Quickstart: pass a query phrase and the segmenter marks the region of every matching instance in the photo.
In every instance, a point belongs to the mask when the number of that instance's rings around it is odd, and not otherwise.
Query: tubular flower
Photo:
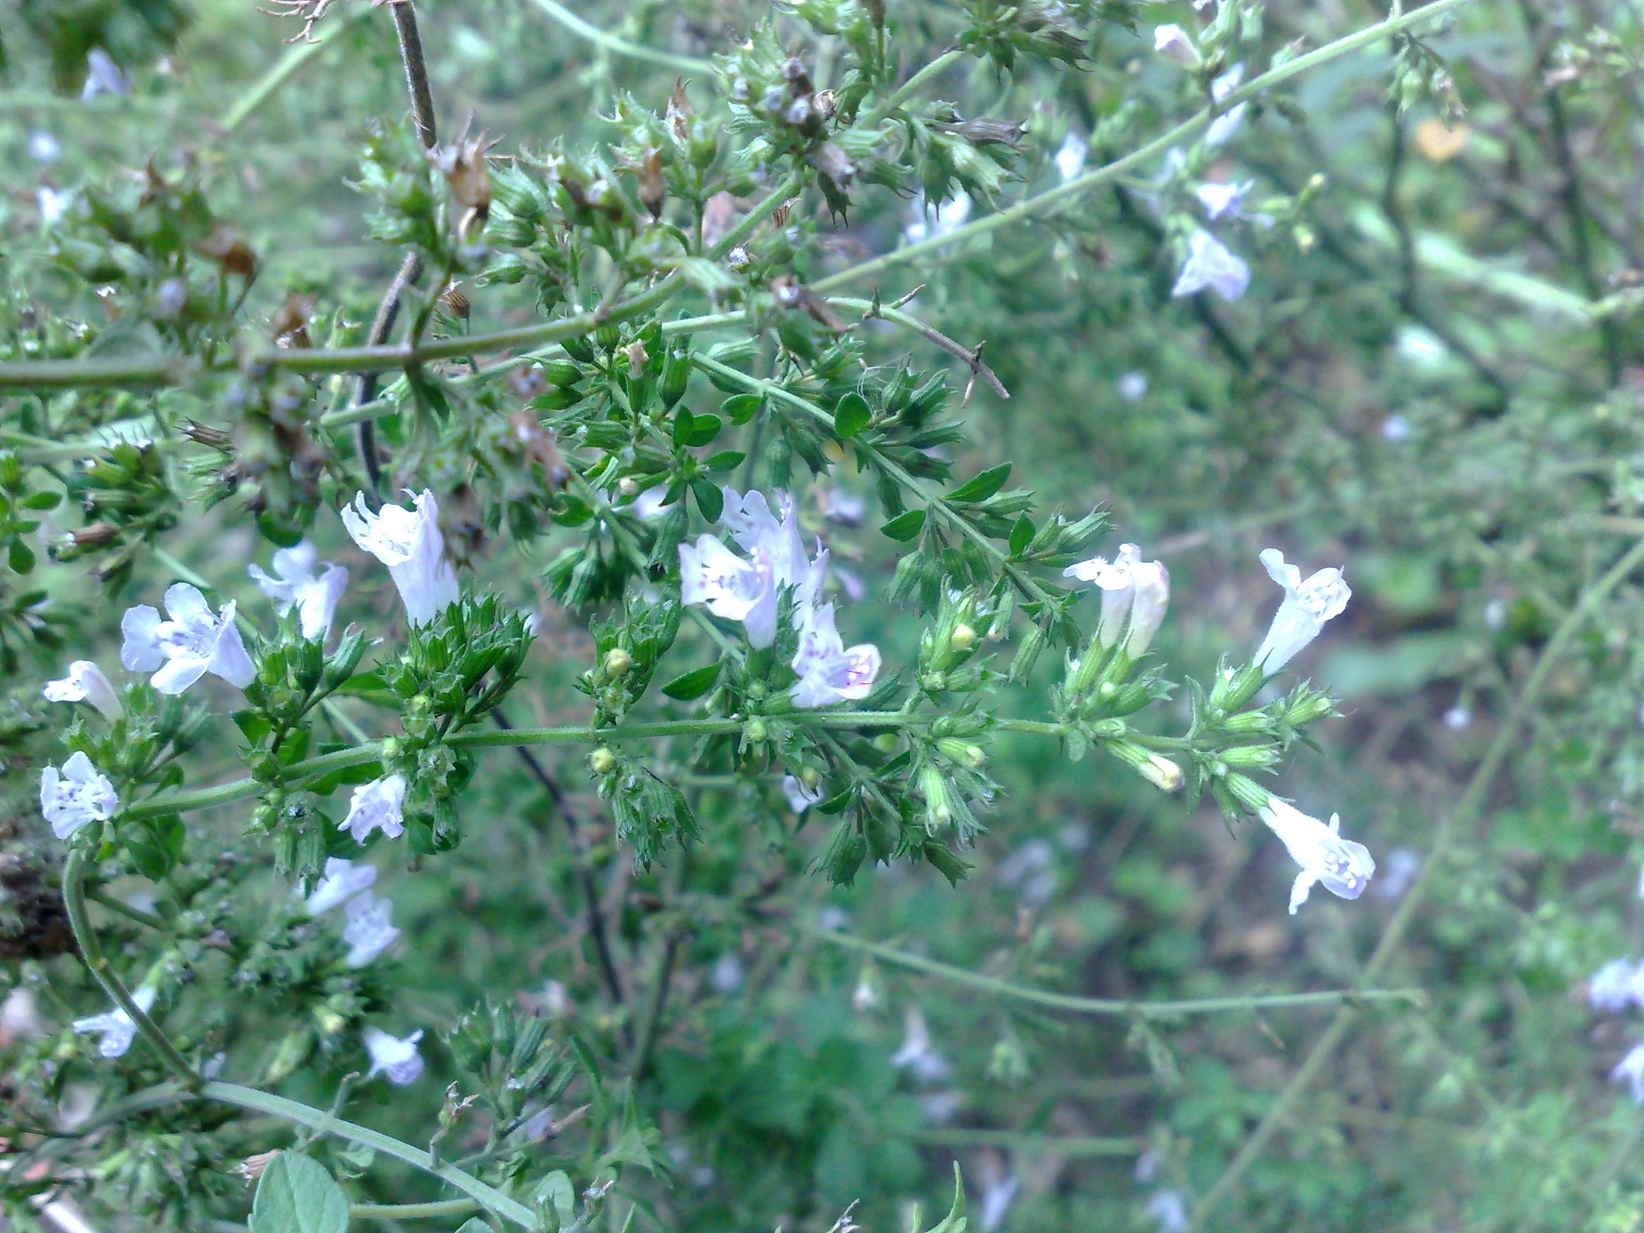
[[[270,577],[255,562],[248,567],[248,573],[267,597],[276,603],[279,614],[283,616],[294,607],[298,610],[302,637],[311,640],[323,640],[328,634],[337,606],[348,580],[348,571],[343,567],[329,562],[320,574],[315,574],[316,550],[311,543],[304,541],[293,547],[277,550],[273,555],[274,577]]]
[[[97,771],[84,752],[76,751],[59,767],[48,766],[42,769],[40,795],[42,811],[58,838],[66,839],[86,824],[109,819],[118,807],[118,798],[111,782]]]
[[[1270,548],[1259,553],[1259,558],[1270,577],[1284,589],[1285,596],[1253,661],[1268,675],[1277,674],[1298,653],[1317,637],[1325,624],[1343,611],[1352,594],[1339,568],[1320,569],[1303,581],[1297,567],[1286,563],[1281,550]]]
[[[70,664],[66,677],[46,682],[41,693],[48,700],[62,702],[88,702],[112,722],[123,716],[123,707],[113,686],[97,665],[93,661],[77,660]]]
[[[318,916],[342,904],[373,885],[379,870],[369,864],[330,857],[325,864],[322,879],[305,901],[305,910],[310,917]]]
[[[122,1056],[129,1048],[136,1035],[136,1025],[123,1008],[117,1006],[109,1012],[73,1021],[71,1029],[77,1033],[97,1032],[102,1035],[97,1049],[101,1057],[110,1059]],[[132,1000],[145,1014],[151,1009],[156,999],[156,989],[145,985],[132,993]]]
[[[375,896],[370,890],[364,890],[348,901],[345,908],[346,920],[342,936],[350,949],[344,963],[347,967],[353,969],[368,965],[400,936],[400,932],[391,922],[392,904],[389,900]]]
[[[419,1029],[402,1040],[370,1025],[362,1029],[362,1037],[371,1059],[371,1065],[366,1077],[369,1080],[381,1072],[392,1084],[404,1086],[413,1082],[423,1074],[424,1065],[416,1046],[424,1034]]]
[[[794,587],[794,601],[803,608],[815,602],[820,590],[827,562],[827,551],[820,548],[814,560],[806,556],[790,497],[779,491],[775,493],[775,513],[763,494],[753,490],[743,495],[725,487],[722,519],[734,540],[749,556],[741,558],[713,536],[701,535],[695,545],[680,545],[682,600],[685,604],[702,603],[717,616],[744,623],[750,645],[760,649],[775,641],[778,601],[782,587]]]
[[[1279,838],[1300,869],[1290,894],[1289,913],[1294,915],[1316,883],[1340,897],[1354,900],[1361,895],[1375,872],[1375,862],[1365,845],[1339,837],[1339,815],[1332,814],[1328,826],[1276,797],[1270,797],[1258,812],[1261,819]]]
[[[403,776],[396,773],[378,779],[356,788],[352,793],[349,812],[344,821],[338,824],[338,830],[347,829],[357,842],[363,843],[373,830],[380,830],[389,838],[396,838],[403,834],[403,805],[407,784]]]
[[[178,582],[167,588],[163,600],[169,619],[162,621],[157,610],[149,605],[136,605],[125,612],[120,626],[124,638],[120,659],[127,670],[153,673],[149,681],[157,691],[170,695],[180,694],[209,672],[242,689],[252,681],[256,671],[245,649],[235,622],[235,602],[224,602],[220,614],[213,614],[200,591],[190,584]]]
[[[427,489],[413,496],[413,508],[387,504],[374,514],[366,507],[364,492],[358,492],[352,504],[341,509],[341,518],[348,532],[358,546],[388,566],[412,625],[426,624],[460,597],[453,568],[444,556],[442,536],[438,524],[438,504],[431,490]]]
[[[832,603],[804,608],[798,646],[791,665],[800,678],[790,692],[794,705],[805,708],[824,706],[842,700],[861,700],[871,691],[881,665],[880,651],[873,644],[859,644],[846,649],[836,628]]]
[[[1096,635],[1097,644],[1106,651],[1125,638],[1125,654],[1135,659],[1145,652],[1163,620],[1168,605],[1169,591],[1168,573],[1161,562],[1142,562],[1140,548],[1134,543],[1121,544],[1112,562],[1098,557],[1064,568],[1063,575],[1096,584],[1102,593],[1102,605]]]
[[[1188,296],[1209,289],[1225,300],[1233,301],[1243,296],[1250,282],[1249,266],[1207,231],[1198,228],[1188,237],[1189,252],[1171,292],[1172,297]]]

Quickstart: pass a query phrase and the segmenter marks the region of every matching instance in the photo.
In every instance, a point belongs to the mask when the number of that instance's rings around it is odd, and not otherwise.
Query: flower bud
[[[963,652],[970,650],[975,644],[977,636],[975,630],[967,624],[960,623],[954,629],[949,639],[950,646],[956,651]]]
[[[616,754],[608,748],[602,746],[597,748],[590,753],[588,761],[591,771],[596,775],[602,776],[610,773],[618,764],[618,759]]]
[[[607,652],[603,660],[604,671],[611,677],[622,677],[633,665],[634,661],[630,653],[621,647],[616,647]]]

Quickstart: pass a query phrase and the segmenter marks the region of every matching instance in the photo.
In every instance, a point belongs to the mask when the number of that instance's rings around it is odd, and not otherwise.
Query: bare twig
[[[983,379],[1000,398],[1008,400],[1012,395],[989,366],[982,362],[981,357],[984,342],[980,342],[973,348],[969,348],[895,306],[881,306],[876,300],[868,303],[863,313],[863,321],[875,318],[890,321],[909,329],[966,363],[972,374],[971,383],[967,383],[963,401],[968,401],[972,385],[977,377]],[[853,306],[862,302],[835,298],[834,303]],[[905,302],[906,297],[897,304]]]
[[[394,19],[413,117],[421,144],[426,149],[432,149],[437,141],[436,121],[414,8],[410,0],[389,5]],[[420,254],[414,249],[408,252],[383,297],[366,340],[367,347],[385,344],[393,329],[406,288],[421,278],[422,264]],[[381,491],[381,469],[376,447],[373,421],[365,418],[356,425],[356,446],[374,496]],[[355,403],[359,405],[373,401],[377,386],[378,372],[362,372],[357,385]]]

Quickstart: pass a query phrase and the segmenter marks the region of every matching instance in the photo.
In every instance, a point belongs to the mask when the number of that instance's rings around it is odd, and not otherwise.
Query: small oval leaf
[[[995,494],[1003,486],[1011,471],[1013,464],[1006,462],[984,471],[947,495],[949,500],[972,502],[983,501]]]
[[[286,1150],[278,1153],[265,1169],[260,1179],[249,1221],[252,1233],[345,1233],[349,1218],[349,1207],[346,1195],[338,1184],[322,1166],[308,1157]]]
[[[669,697],[681,701],[690,701],[703,695],[712,687],[719,673],[721,664],[715,663],[684,673],[662,686],[662,692]]]
[[[843,396],[835,407],[834,416],[836,431],[840,438],[846,439],[856,436],[871,422],[871,410],[865,399],[855,392],[850,392]]]
[[[926,516],[925,509],[911,509],[883,524],[881,528],[882,533],[893,540],[902,541],[912,540],[922,530]]]

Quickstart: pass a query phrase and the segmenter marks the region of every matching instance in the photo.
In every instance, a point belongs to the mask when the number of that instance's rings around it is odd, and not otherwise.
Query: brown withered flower
[[[777,306],[786,309],[801,309],[831,332],[842,333],[849,328],[827,302],[801,283],[792,274],[782,274],[772,279],[769,287]]]
[[[317,298],[312,295],[303,295],[292,292],[288,294],[284,302],[271,318],[270,330],[277,346],[284,348],[312,348],[312,342],[305,328]]]
[[[472,304],[461,283],[457,281],[452,281],[446,285],[439,298],[440,304],[452,315],[465,322],[470,318]]]
[[[488,215],[492,195],[485,153],[501,139],[487,139],[483,134],[469,139],[465,134],[455,142],[426,151],[427,156],[445,178],[452,199],[463,211],[456,230],[458,238],[465,238],[476,221],[483,227]]]
[[[196,246],[201,254],[217,262],[225,273],[236,275],[249,280],[255,276],[257,268],[257,258],[251,249],[241,238],[237,229],[224,221],[215,222],[210,231]]]

